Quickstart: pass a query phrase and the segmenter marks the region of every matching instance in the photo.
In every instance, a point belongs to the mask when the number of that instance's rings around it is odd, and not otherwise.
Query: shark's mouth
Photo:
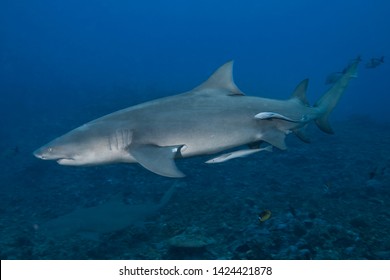
[[[40,149],[39,149],[35,151],[34,150],[33,154],[35,157],[40,159],[44,160],[48,159],[40,152]]]
[[[73,165],[75,164],[75,160],[72,158],[61,158],[57,160],[57,163],[61,165]]]

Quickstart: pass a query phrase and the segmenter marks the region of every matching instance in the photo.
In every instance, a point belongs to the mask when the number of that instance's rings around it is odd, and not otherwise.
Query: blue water
[[[370,1],[308,1],[304,0],[248,1],[178,1],[48,1],[0,1],[0,91],[1,95],[0,160],[0,259],[390,259],[390,223],[389,206],[390,166],[389,143],[390,67],[388,62],[390,46],[389,2],[384,0]],[[279,99],[288,98],[297,84],[304,78],[311,78],[307,97],[312,105],[327,90],[326,77],[331,73],[340,71],[359,54],[362,58],[358,78],[353,80],[330,118],[336,135],[326,135],[313,126],[308,129],[312,144],[305,144],[292,135],[287,137],[288,150],[259,154],[213,166],[205,165],[206,157],[182,160],[177,165],[189,176],[178,180],[160,177],[135,164],[91,167],[67,167],[33,158],[32,151],[51,140],[84,123],[106,114],[145,101],[186,91],[200,84],[218,67],[228,60],[235,59],[234,80],[245,94]],[[46,223],[79,209],[102,205],[115,195],[121,196],[126,204],[158,203],[165,191],[174,184],[178,186],[169,202],[156,212],[124,228],[95,236],[75,235],[53,238],[41,230]],[[373,69],[364,68],[369,59],[385,56],[384,63]],[[264,222],[258,222],[258,214],[267,209],[271,210],[272,217]],[[178,239],[188,242],[176,244]]]

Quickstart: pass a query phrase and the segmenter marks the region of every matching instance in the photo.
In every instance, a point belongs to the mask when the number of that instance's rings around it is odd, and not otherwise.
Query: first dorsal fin
[[[307,79],[302,80],[295,89],[291,97],[292,98],[296,98],[306,105],[309,106],[309,103],[306,97],[306,93],[308,85],[309,80]]]
[[[216,70],[206,81],[194,89],[196,90],[200,90],[212,88],[217,89],[223,89],[227,90],[231,92],[232,93],[228,95],[244,95],[244,94],[235,84],[233,80],[233,61],[229,61]]]

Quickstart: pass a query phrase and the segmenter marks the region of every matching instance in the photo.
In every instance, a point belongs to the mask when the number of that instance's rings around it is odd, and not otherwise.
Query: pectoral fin
[[[176,167],[174,160],[175,156],[182,146],[174,146],[162,147],[155,145],[130,145],[128,151],[137,161],[141,165],[145,168],[152,172],[162,176],[171,177],[177,178],[186,176]]]

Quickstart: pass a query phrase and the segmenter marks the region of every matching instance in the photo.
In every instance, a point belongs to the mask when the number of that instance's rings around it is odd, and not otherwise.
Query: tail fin
[[[331,88],[317,101],[315,105],[319,110],[319,117],[315,121],[318,127],[323,131],[330,134],[334,133],[328,121],[329,116],[337,104],[341,97],[345,91],[351,79],[357,77],[357,69],[360,59],[356,59],[349,65],[348,65],[343,74]]]

